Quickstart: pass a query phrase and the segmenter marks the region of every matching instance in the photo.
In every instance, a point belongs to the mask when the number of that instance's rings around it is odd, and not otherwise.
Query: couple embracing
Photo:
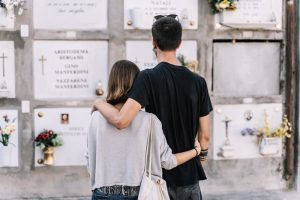
[[[107,199],[114,200],[135,200],[139,198],[143,176],[148,163],[152,178],[162,178],[166,181],[169,198],[173,200],[202,200],[199,181],[207,179],[202,166],[206,159],[209,145],[210,133],[209,114],[212,110],[212,105],[210,99],[206,82],[202,77],[193,73],[185,67],[179,65],[176,56],[176,51],[180,46],[182,38],[182,27],[174,14],[167,16],[156,16],[152,26],[153,48],[157,58],[158,65],[152,69],[147,69],[140,72],[138,67],[130,61],[120,60],[113,65],[110,73],[108,85],[108,93],[106,101],[98,99],[94,102],[94,107],[88,135],[88,170],[90,174],[93,194],[92,199],[97,200]],[[146,112],[140,110],[145,107]],[[146,156],[150,153],[150,159]]]

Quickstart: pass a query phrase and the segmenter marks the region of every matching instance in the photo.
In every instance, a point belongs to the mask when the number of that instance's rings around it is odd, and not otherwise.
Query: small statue
[[[225,145],[221,147],[221,155],[225,158],[229,157],[233,157],[234,156],[234,152],[235,150],[233,146],[232,146],[230,142],[228,130],[229,128],[229,124],[231,121],[226,115],[225,120],[222,121],[225,123],[226,135],[226,139],[224,144]]]

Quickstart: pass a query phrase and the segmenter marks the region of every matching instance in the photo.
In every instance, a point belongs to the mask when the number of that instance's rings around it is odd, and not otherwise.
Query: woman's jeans
[[[92,200],[137,200],[138,198],[138,196],[132,196],[116,195],[112,195],[103,193],[96,190],[93,191]]]

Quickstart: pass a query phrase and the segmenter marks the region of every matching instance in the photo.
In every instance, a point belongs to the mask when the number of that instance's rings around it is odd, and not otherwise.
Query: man
[[[200,161],[204,161],[207,155],[210,133],[209,114],[212,110],[212,107],[206,83],[204,79],[188,70],[186,67],[179,66],[176,56],[176,51],[181,44],[182,32],[181,24],[174,18],[174,14],[167,16],[157,16],[152,28],[153,42],[153,49],[157,57],[158,64],[155,68],[142,71],[137,77],[133,86],[128,95],[128,99],[120,111],[116,110],[110,105],[101,100],[96,100],[94,105],[106,118],[110,123],[121,129],[127,127],[142,107],[145,107],[147,112],[153,113],[161,120],[165,136],[169,145],[174,153],[181,152],[193,148],[196,135],[202,148],[200,156],[172,170],[163,172],[164,179],[167,181],[169,195],[172,200],[197,200],[202,199],[199,182],[197,181],[206,179],[206,177]]]

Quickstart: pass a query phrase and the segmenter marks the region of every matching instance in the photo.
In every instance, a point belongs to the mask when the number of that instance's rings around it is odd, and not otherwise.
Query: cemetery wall
[[[134,2],[139,5],[140,1],[118,0],[98,1],[101,5],[95,10],[86,5],[87,11],[71,17],[64,18],[54,14],[49,18],[45,17],[47,11],[55,13],[54,4],[46,6],[40,0],[27,0],[25,13],[16,19],[15,31],[0,30],[0,52],[7,45],[5,54],[10,56],[5,64],[10,67],[6,74],[8,81],[15,79],[15,84],[9,84],[10,88],[1,92],[9,98],[0,98],[0,115],[7,115],[11,118],[17,117],[18,137],[14,140],[15,146],[10,167],[0,166],[0,199],[63,197],[86,197],[90,195],[89,178],[82,155],[82,150],[76,145],[84,145],[84,138],[89,115],[89,109],[95,97],[94,92],[99,79],[105,89],[109,69],[116,60],[129,58],[134,61],[143,69],[156,65],[151,50],[151,33],[147,28],[152,19],[143,19],[148,22],[141,25],[128,23],[128,10]],[[205,77],[215,106],[212,115],[212,135],[209,158],[204,167],[209,180],[201,182],[202,194],[224,192],[274,190],[288,188],[283,176],[284,147],[280,147],[278,152],[270,156],[262,156],[256,143],[256,136],[249,134],[242,136],[241,131],[247,128],[262,128],[266,111],[268,113],[272,130],[278,126],[285,111],[284,104],[285,74],[285,7],[282,1],[273,0],[274,14],[276,23],[265,16],[253,13],[252,23],[245,20],[254,10],[232,16],[219,17],[211,14],[207,1],[178,1],[178,8],[169,0],[152,0],[154,5],[164,4],[176,11],[183,7],[182,2],[189,8],[191,20],[185,27],[182,46],[179,51],[189,61],[198,61],[195,71]],[[45,166],[36,162],[43,156],[39,148],[34,147],[33,139],[44,128],[53,129],[63,133],[65,145],[57,148],[55,156],[56,162],[55,166]],[[226,129],[223,121],[230,117],[229,128],[229,136],[232,145],[228,152],[231,156],[227,156],[224,147]],[[29,37],[21,37],[20,27],[25,24],[29,26]],[[257,0],[257,4],[266,14],[270,9],[270,5],[260,6],[261,0]],[[70,121],[62,122],[63,114],[67,114]],[[76,87],[68,83],[75,80],[79,83]],[[146,26],[141,29],[132,29],[132,26]],[[2,41],[14,41],[5,45]],[[70,70],[76,71],[77,75],[71,74]],[[87,18],[78,17],[81,14]],[[11,68],[15,67],[15,73]]]

